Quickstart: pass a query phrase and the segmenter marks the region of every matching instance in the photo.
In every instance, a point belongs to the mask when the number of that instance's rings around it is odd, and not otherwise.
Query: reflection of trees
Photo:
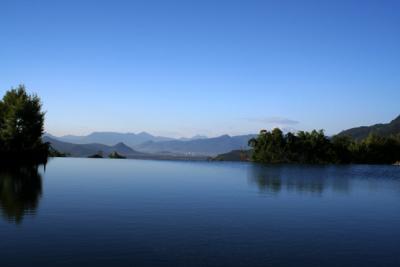
[[[307,192],[318,193],[319,194],[323,192],[326,186],[327,186],[326,181],[323,177],[319,176],[300,176],[298,177],[289,177],[286,182],[286,185],[287,191],[292,191]]]
[[[328,188],[336,191],[347,192],[349,188],[349,180],[343,176],[343,170],[340,168],[333,168],[328,166],[324,166],[276,165],[262,165],[254,164],[249,168],[248,181],[252,184],[256,184],[260,191],[277,193],[283,190],[288,191],[304,192],[321,194]]]
[[[0,169],[0,210],[5,218],[10,221],[14,221],[17,223],[21,222],[25,214],[35,213],[42,193],[42,179],[37,167],[20,167],[4,170]]]
[[[249,177],[249,182],[252,183],[256,184],[260,190],[260,191],[265,192],[272,192],[276,193],[280,191],[281,191],[282,186],[282,182],[280,168],[270,168],[258,165],[253,165],[250,170]]]

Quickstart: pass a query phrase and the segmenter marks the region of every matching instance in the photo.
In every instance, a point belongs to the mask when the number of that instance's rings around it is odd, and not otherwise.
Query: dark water
[[[400,166],[280,166],[269,167],[240,163],[207,163],[125,160],[77,159],[54,159],[45,168],[4,171],[0,172],[0,266],[228,266],[400,266]]]

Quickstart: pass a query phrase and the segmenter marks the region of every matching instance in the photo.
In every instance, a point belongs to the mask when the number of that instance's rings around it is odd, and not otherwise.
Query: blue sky
[[[38,1],[0,0],[0,94],[21,83],[41,97],[46,111],[46,131],[55,134],[85,134],[93,131],[148,132],[161,135],[174,136],[208,135],[253,133],[262,128],[278,127],[309,130],[314,128],[325,129],[329,135],[350,127],[389,121],[400,113],[400,1],[250,1],[151,1],[74,1]]]

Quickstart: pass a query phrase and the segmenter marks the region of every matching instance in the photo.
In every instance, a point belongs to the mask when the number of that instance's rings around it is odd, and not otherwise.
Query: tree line
[[[42,105],[38,96],[28,94],[24,86],[21,85],[6,92],[0,103],[0,157],[1,163],[17,163],[24,162],[41,163],[46,162],[49,152],[49,145],[42,142],[42,136],[44,132],[44,116],[45,114],[42,110]]]
[[[296,133],[288,133],[284,134],[280,129],[276,128],[271,131],[261,130],[258,136],[249,140],[249,146],[253,149],[252,160],[256,162],[267,163],[294,163],[317,164],[339,163],[346,164],[350,163],[371,164],[392,164],[400,161],[400,134],[393,136],[386,137],[377,135],[372,133],[366,138],[360,141],[356,141],[349,136],[334,136],[330,139],[325,135],[323,130],[307,132],[308,131],[300,131]]]

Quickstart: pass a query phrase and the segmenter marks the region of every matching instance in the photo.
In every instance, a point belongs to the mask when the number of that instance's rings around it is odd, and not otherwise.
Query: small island
[[[122,155],[121,155],[117,152],[115,151],[111,153],[108,157],[112,159],[126,159],[126,157]]]
[[[88,156],[88,158],[104,158],[103,155],[102,151],[100,151],[95,154]]]
[[[265,163],[293,163],[318,164],[394,164],[400,160],[400,134],[384,136],[374,132],[370,132],[366,138],[359,140],[355,139],[348,135],[344,134],[339,134],[330,138],[325,135],[323,130],[318,131],[314,130],[310,132],[302,131],[284,134],[280,129],[276,128],[271,131],[262,130],[257,137],[249,140],[249,144],[252,149],[252,160],[256,162]],[[400,117],[392,122],[400,122]]]

